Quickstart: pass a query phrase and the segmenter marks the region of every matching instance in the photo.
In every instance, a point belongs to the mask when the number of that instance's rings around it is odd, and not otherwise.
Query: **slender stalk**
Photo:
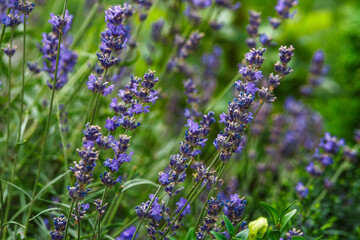
[[[122,190],[113,201],[115,200],[115,204],[111,204],[110,208],[109,209],[109,214],[108,214],[104,217],[103,222],[106,222],[106,224],[110,224],[115,216],[118,208],[120,205],[124,197],[124,193]],[[137,169],[137,168],[135,165],[132,169],[132,170],[129,175],[128,180],[131,180]]]
[[[203,206],[202,210],[197,220],[195,225],[195,229],[197,229],[197,227],[199,224],[201,220],[203,213],[204,215],[206,205],[208,200],[209,200],[214,191],[215,190],[211,189],[208,194],[207,198],[204,205]],[[218,173],[218,177],[217,181],[215,185],[215,187],[220,179],[220,175],[221,176],[225,167],[225,163],[222,163],[220,169],[220,171]]]
[[[75,34],[74,40],[71,46],[71,48],[74,48],[79,42],[84,35],[85,30],[87,30],[88,26],[89,26],[92,19],[94,19],[94,17],[97,12],[97,11],[102,4],[103,0],[99,0],[99,1],[95,3],[90,12],[90,13],[85,20],[81,26],[79,30],[76,35]]]
[[[184,206],[175,217],[174,219],[164,234],[160,239],[160,240],[164,239],[169,232],[170,232],[172,227],[178,219],[182,213],[186,208],[186,207],[193,199],[194,195],[199,187],[200,185],[201,187],[201,182],[198,182],[193,188],[193,190],[187,200]]]
[[[26,14],[23,14],[23,50],[22,69],[22,83],[21,96],[20,103],[21,101],[20,112],[19,122],[18,137],[18,144],[20,143],[21,139],[21,131],[23,114],[24,98],[25,79],[25,64],[26,38]]]
[[[64,164],[65,172],[69,169],[68,162],[67,149],[67,145],[66,140],[62,131],[62,128],[60,116],[59,104],[57,107],[57,115],[59,130],[61,141],[63,151],[64,159]],[[65,182],[65,188],[70,184],[71,180],[71,176],[69,175],[67,175]]]
[[[67,236],[67,235],[69,224],[70,219],[74,204],[75,204],[75,202],[73,199],[69,210],[69,212],[67,218],[67,220],[64,233],[64,238],[62,239],[66,240]]]
[[[92,118],[90,126],[91,125],[93,125],[94,120],[96,113],[99,100],[100,92],[98,92],[97,95],[95,104],[95,108],[94,109]],[[101,86],[106,76],[108,69],[105,69],[103,77],[101,81]]]
[[[339,167],[330,180],[333,183],[335,183],[343,172],[348,166],[350,164],[350,160],[345,160]],[[310,214],[317,204],[321,202],[324,198],[328,192],[328,189],[324,188],[323,190],[313,202],[309,208],[308,214],[306,215]]]
[[[38,164],[37,172],[34,185],[31,201],[26,220],[25,228],[24,233],[25,239],[27,234],[29,225],[29,219],[30,219],[35,200],[36,193],[37,191],[37,187],[41,170],[42,164],[44,157],[46,142],[49,130],[50,124],[51,115],[53,106],[56,87],[59,61],[61,46],[61,37],[62,35],[60,31],[59,33],[59,37],[58,42],[57,53],[55,69],[54,78],[52,89],[52,92],[50,105],[46,124],[44,140],[41,149],[40,158]],[[64,11],[65,12],[67,1],[68,0],[65,0]]]
[[[2,182],[0,179],[0,193],[1,209],[1,215],[0,222],[1,220],[0,226],[0,230],[2,230],[2,227],[4,223],[4,213],[3,215],[4,211],[3,212],[4,208],[3,195],[2,186]]]
[[[5,171],[6,163],[8,160],[9,143],[10,137],[10,129],[11,109],[11,80],[12,76],[11,72],[12,66],[11,56],[9,56],[8,61],[8,102],[9,104],[8,108],[7,125],[7,132],[6,147],[5,152],[4,165],[2,171],[2,176],[4,172]],[[10,187],[9,189],[6,206],[4,222],[6,222],[7,221],[10,209],[10,205],[12,192],[12,188]],[[11,50],[13,43],[14,28],[13,26],[11,32],[10,48]],[[14,174],[13,174],[15,167],[14,165],[13,167],[11,177],[11,182],[13,182]],[[6,237],[6,232],[5,227],[3,230],[3,239],[7,238]],[[15,166],[15,161],[14,164]]]
[[[160,191],[162,187],[163,186],[159,186],[155,194],[151,200],[149,206],[146,210],[144,216],[146,216],[152,205],[152,204]],[[143,222],[143,219],[141,219],[139,224],[138,225],[134,234],[131,240],[134,240]]]
[[[99,211],[97,214],[95,225],[94,224],[92,235],[91,240],[94,239],[96,230],[96,227],[100,221],[101,216],[99,215]],[[107,190],[108,190],[108,186],[105,186],[105,189],[103,194],[102,199],[101,205],[103,206],[106,196]],[[99,238],[101,237],[99,236],[98,236]]]
[[[101,221],[98,221],[98,237],[99,235],[98,239],[101,240]]]
[[[78,240],[82,239],[80,238],[81,234],[81,224],[79,210],[79,200],[77,199],[75,207],[75,209],[78,220],[77,224],[78,224],[77,236]]]

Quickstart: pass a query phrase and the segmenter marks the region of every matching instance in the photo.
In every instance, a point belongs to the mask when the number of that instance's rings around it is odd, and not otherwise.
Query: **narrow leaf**
[[[269,214],[275,224],[277,224],[279,216],[279,214],[277,210],[275,208],[268,204],[264,202],[259,203],[262,205]]]
[[[7,225],[12,224],[17,225],[25,229],[26,227],[23,225],[17,222],[13,221],[9,221],[5,223],[2,227],[3,227]]]
[[[39,213],[30,219],[28,220],[31,221],[33,220],[44,213],[48,212],[57,211],[61,211],[65,213],[66,215],[66,213],[63,209],[59,208],[51,208],[44,210]]]
[[[247,228],[237,234],[236,237],[238,239],[244,240],[248,239],[249,235],[249,228]]]
[[[210,232],[216,239],[221,240],[227,240],[227,238],[223,235],[217,232],[213,231]]]
[[[31,197],[25,190],[18,186],[12,183],[2,179],[0,179],[1,181],[17,189],[23,193],[30,199],[31,199]]]
[[[230,236],[231,237],[233,236],[234,232],[234,228],[230,220],[224,215],[223,214],[223,219],[225,223],[225,225]]]
[[[156,187],[159,187],[160,185],[148,180],[144,179],[135,179],[133,180],[128,181],[124,184],[124,188],[122,189],[122,193],[123,192],[133,187],[140,185],[149,184],[147,185],[152,185]]]
[[[191,227],[188,231],[186,235],[185,240],[196,240],[195,229],[194,227]]]
[[[43,195],[41,194],[44,194],[46,189],[47,189],[59,180],[71,172],[73,171],[69,170],[68,171],[60,175],[56,178],[46,184],[38,193],[35,197],[34,199],[37,199]]]
[[[298,209],[295,209],[285,215],[283,221],[281,223],[281,227],[280,232],[284,232],[283,231],[288,223],[295,214],[296,214],[297,210]]]
[[[293,202],[284,209],[280,215],[280,221],[281,223],[285,215],[292,206],[298,202],[296,199],[294,202]]]

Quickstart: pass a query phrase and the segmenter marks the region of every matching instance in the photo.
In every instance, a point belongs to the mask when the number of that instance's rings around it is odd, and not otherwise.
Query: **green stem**
[[[99,235],[98,239],[101,240],[101,222],[99,219],[98,224],[98,237]]]
[[[336,182],[345,169],[350,165],[350,160],[345,160],[339,167],[333,176],[330,180],[332,183],[336,183]],[[320,194],[311,205],[308,212],[307,216],[310,214],[317,204],[321,202],[324,198],[328,192],[328,189],[324,188],[322,192]]]
[[[192,190],[184,206],[175,217],[174,219],[164,234],[160,239],[160,240],[164,239],[169,232],[170,232],[172,227],[178,219],[182,213],[186,208],[186,206],[193,200],[194,192],[195,194],[200,185],[201,187],[201,182],[199,181],[193,188],[193,192]]]
[[[109,214],[108,214],[104,217],[103,222],[106,222],[107,225],[111,223],[116,214],[117,210],[121,203],[124,197],[124,193],[125,192],[121,191],[116,199],[116,200],[115,204],[111,204],[110,208],[109,209]],[[138,167],[134,166],[131,171],[128,178],[127,178],[128,180],[132,179]]]
[[[94,17],[97,12],[97,11],[102,4],[103,0],[99,0],[99,1],[95,3],[90,12],[90,13],[85,20],[81,26],[79,30],[76,34],[74,38],[74,40],[71,46],[72,50],[76,46],[84,35],[85,30],[87,30],[89,25],[90,25],[91,20],[95,18]]]
[[[78,220],[77,224],[78,224],[77,236],[78,240],[82,239],[80,238],[81,234],[81,223],[79,211],[79,205],[78,201],[80,200],[77,200],[76,203],[75,208]]]
[[[160,191],[162,187],[163,186],[159,186],[156,192],[150,202],[149,206],[146,210],[144,216],[146,216],[152,205],[152,204]],[[143,219],[141,219],[139,224],[138,225],[134,234],[131,240],[134,240],[143,222]]]
[[[18,144],[20,144],[21,139],[21,135],[22,119],[23,115],[24,97],[25,79],[25,59],[26,41],[26,14],[24,14],[23,17],[23,27],[24,25],[23,34],[23,50],[22,69],[22,83],[21,96],[20,103],[21,101],[20,114],[19,121],[18,138]]]
[[[73,199],[72,201],[69,212],[67,218],[67,220],[64,233],[64,238],[62,239],[66,240],[67,236],[67,235],[69,224],[70,219],[73,208],[75,202]]]
[[[62,35],[60,31],[59,33],[59,37],[58,42],[57,53],[55,69],[54,78],[52,89],[52,92],[50,105],[46,124],[45,133],[44,139],[43,142],[41,149],[40,159],[38,163],[37,173],[36,176],[31,201],[26,220],[25,228],[24,233],[25,238],[26,238],[28,230],[29,224],[29,219],[30,219],[35,200],[36,193],[37,191],[37,187],[41,170],[42,164],[44,158],[45,148],[47,140],[49,129],[51,116],[53,105],[56,87],[57,80],[58,66],[61,47],[61,37]],[[65,0],[65,3],[64,10],[65,12],[67,0]]]
[[[6,165],[5,163],[8,161],[9,141],[10,141],[10,129],[11,109],[11,80],[12,76],[11,72],[12,66],[11,56],[9,56],[8,63],[8,104],[9,102],[7,125],[7,134],[6,145],[4,162],[4,166],[2,170],[2,175],[3,175]],[[4,222],[6,222],[7,221],[10,209],[12,194],[12,188],[9,188],[9,189],[6,206]],[[10,182],[13,182],[15,166],[16,157],[14,160],[14,165],[12,169],[11,177]],[[12,48],[13,42],[14,27],[12,27],[10,45],[10,49]],[[6,237],[6,231],[4,227],[3,232],[3,239],[7,238]]]
[[[99,100],[100,92],[98,92],[97,95],[96,99],[95,106],[92,118],[91,123],[90,125],[94,125],[93,124],[96,113]],[[105,69],[103,77],[101,81],[101,85],[100,83],[101,86],[106,76],[108,69]],[[111,55],[110,56],[111,58]]]
[[[58,103],[57,110],[57,115],[59,130],[60,135],[61,139],[62,146],[64,157],[64,163],[65,173],[69,168],[68,164],[67,149],[67,145],[66,140],[62,131],[62,128],[60,116],[59,104]],[[68,174],[65,183],[65,188],[70,185],[71,180],[71,176],[69,175]]]
[[[94,239],[96,230],[96,227],[100,221],[101,215],[100,217],[99,213],[98,211],[95,224],[93,230],[91,240]],[[106,196],[107,190],[108,190],[108,186],[105,186],[105,189],[103,194],[102,199],[101,205],[103,206]],[[100,240],[100,236],[98,236],[99,238]],[[100,235],[100,232],[99,233]]]
[[[4,209],[3,195],[2,186],[2,182],[0,179],[0,193],[1,209],[1,216],[0,221],[1,221],[0,225],[0,229],[2,232],[2,227],[4,223],[4,216],[3,212],[4,213],[3,209]]]
[[[239,78],[239,74],[238,72],[228,84],[222,92],[212,101],[210,103],[206,109],[205,112],[207,112],[213,108],[231,89],[234,85],[234,81]]]

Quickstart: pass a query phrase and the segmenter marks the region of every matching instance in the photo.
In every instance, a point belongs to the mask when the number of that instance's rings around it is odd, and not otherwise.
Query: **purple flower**
[[[181,216],[183,217],[190,214],[191,212],[190,201],[186,206],[187,200],[188,199],[180,198],[179,202],[176,203],[177,207],[177,208],[175,212],[177,214],[183,209],[185,205],[186,205],[185,209],[182,211]]]
[[[119,237],[116,237],[115,240],[132,240],[133,235],[135,234],[136,228],[135,226],[130,226],[130,227],[126,229],[121,233]],[[135,238],[134,238],[135,240],[138,236],[138,233]]]
[[[241,199],[238,195],[239,194],[237,194],[231,195],[231,199],[226,202],[224,207],[223,210],[224,213],[234,225],[241,221],[241,219],[245,209],[247,203],[243,196]]]
[[[198,8],[202,9],[211,6],[212,2],[212,0],[191,0],[192,4]]]
[[[287,19],[287,18],[291,18],[294,16],[295,12],[291,14],[290,13],[290,9],[298,4],[298,0],[278,0],[276,7],[275,5],[275,10],[276,10],[278,15],[282,18]]]
[[[73,17],[73,15],[69,15],[69,12],[66,8],[65,14],[64,16],[60,16],[53,14],[55,13],[50,13],[50,19],[48,22],[52,25],[53,29],[54,32],[57,33],[66,34],[70,28]]]
[[[341,146],[342,148],[345,144],[345,140],[343,139],[338,140],[336,136],[331,136],[330,133],[325,133],[325,136],[322,138],[320,143],[319,146],[320,147],[326,152],[332,154],[336,154],[339,150]]]
[[[298,182],[295,188],[296,192],[303,198],[307,197],[309,193],[309,189],[300,181],[301,182]]]

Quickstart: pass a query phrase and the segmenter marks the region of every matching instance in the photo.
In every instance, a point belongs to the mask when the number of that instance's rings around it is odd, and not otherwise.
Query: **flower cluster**
[[[256,46],[256,41],[258,34],[258,29],[260,25],[261,22],[260,13],[255,11],[249,11],[249,16],[250,14],[249,20],[249,24],[246,28],[249,36],[250,37],[246,39],[246,44],[247,44],[249,48],[255,48]]]
[[[220,198],[220,197],[215,198],[211,197],[207,202],[206,209],[207,214],[204,219],[203,224],[203,225],[199,227],[199,231],[196,234],[197,239],[200,240],[206,239],[206,237],[212,230],[217,229],[216,223],[218,219],[219,212],[220,212],[224,205],[224,203]]]
[[[291,13],[290,12],[291,8],[292,8],[298,4],[298,0],[278,0],[278,2],[276,6],[275,5],[275,9],[279,17],[282,19],[292,18],[295,14],[295,12]]]
[[[96,207],[96,209],[99,215],[100,216],[104,215],[106,210],[107,203],[103,204],[102,200],[100,199],[96,199],[94,202],[94,203]]]
[[[173,154],[170,158],[169,166],[171,170],[169,173],[159,172],[159,180],[160,184],[164,187],[165,191],[171,196],[175,195],[184,188],[175,189],[175,184],[181,183],[185,181],[186,175],[185,171],[188,166],[186,163],[187,158],[194,158],[199,155],[201,151],[199,147],[203,148],[207,139],[206,137],[209,132],[209,127],[215,120],[212,112],[209,112],[208,115],[204,115],[202,120],[199,124],[191,119],[188,119],[186,126],[190,129],[185,132],[185,141],[180,143],[180,154]]]
[[[277,29],[280,25],[283,20],[285,19],[292,18],[295,14],[297,12],[290,13],[291,8],[292,8],[298,4],[298,0],[278,0],[277,4],[275,7],[276,12],[278,17],[269,17],[268,20],[273,29]]]
[[[186,100],[189,105],[190,103],[190,109],[188,108],[185,109],[184,114],[185,117],[195,119],[201,116],[203,114],[197,109],[199,108],[200,98],[198,94],[198,90],[193,80],[191,79],[189,79],[183,82],[185,88],[185,92],[184,93],[187,98]]]
[[[53,240],[62,240],[63,238],[64,231],[67,223],[67,219],[66,218],[62,213],[59,217],[55,218],[54,218],[53,222],[55,227],[54,231],[52,231],[50,232],[51,238]]]
[[[130,226],[130,227],[124,230],[120,235],[120,236],[115,238],[115,240],[131,240],[133,237],[135,233],[136,229],[136,227],[134,226]],[[138,235],[138,233],[135,238],[136,239]]]
[[[80,200],[84,198],[90,190],[85,188],[92,179],[93,173],[99,154],[99,152],[95,150],[94,146],[95,142],[100,141],[102,136],[100,132],[100,127],[96,126],[90,126],[87,123],[86,128],[83,132],[84,133],[83,146],[82,148],[77,150],[79,155],[81,159],[78,163],[74,162],[75,166],[70,168],[74,173],[75,178],[76,176],[76,181],[75,186],[67,188],[70,196],[73,201]]]
[[[293,46],[287,47],[282,45],[279,49],[279,55],[280,61],[279,61],[274,65],[275,75],[272,73],[270,74],[269,79],[270,87],[268,88],[262,87],[259,91],[259,95],[260,99],[264,102],[270,103],[274,101],[275,101],[276,97],[274,97],[273,92],[274,88],[278,87],[280,84],[280,80],[293,71],[289,65],[288,64],[292,58],[294,54],[293,52],[294,50]]]
[[[129,33],[126,27],[125,22],[126,18],[132,15],[131,6],[132,5],[126,4],[122,6],[117,5],[105,11],[105,20],[107,24],[107,27],[105,31],[101,33],[101,39],[100,52],[97,54],[99,62],[101,63],[103,69],[108,69],[121,60],[113,55],[120,53],[125,47],[129,37]],[[104,81],[104,79],[101,80]]]
[[[171,234],[170,234],[171,236],[175,234],[175,231],[185,224],[182,223],[182,221],[185,216],[190,214],[191,212],[190,201],[187,205],[187,199],[181,198],[180,198],[179,202],[176,203],[176,205],[175,214],[179,214],[181,210],[182,211],[179,217],[176,221],[172,226],[170,230]],[[169,218],[168,217],[167,222],[168,226],[164,228],[164,232],[166,232],[174,220],[174,218],[171,219]],[[168,239],[167,237],[164,239]],[[159,233],[162,235],[164,234]]]
[[[216,171],[208,171],[202,163],[201,165],[196,168],[196,173],[193,173],[194,179],[193,177],[194,183],[198,183],[199,181],[203,183],[207,183],[211,189],[217,190],[221,188],[223,184],[223,180],[218,178]]]
[[[180,36],[177,36],[175,40],[176,40],[177,50],[176,56],[170,59],[167,65],[167,71],[171,71],[176,70],[182,73],[186,76],[190,77],[191,76],[190,69],[189,71],[187,64],[186,66],[185,60],[189,55],[189,54],[197,49],[200,44],[200,40],[203,38],[204,34],[197,31],[196,31],[192,33],[191,34],[187,40],[182,39]]]
[[[1,18],[2,16],[2,22],[6,27],[10,27],[14,28],[22,23],[23,19],[23,13],[19,11],[19,2],[16,0],[11,0],[6,2],[8,3],[6,4],[4,4],[4,8]]]
[[[296,230],[294,227],[292,230],[288,230],[290,231],[286,233],[286,240],[290,240],[295,236],[303,236],[303,232],[300,231],[302,230]],[[285,240],[282,238],[280,238],[280,240]]]
[[[309,76],[307,84],[301,87],[300,91],[304,96],[308,96],[312,94],[314,88],[318,86],[323,82],[324,78],[324,76],[328,73],[329,69],[329,67],[324,64],[325,60],[325,56],[323,51],[321,50],[317,50],[313,55],[311,64]]]
[[[101,76],[97,77],[93,74],[92,73],[89,77],[89,81],[87,83],[88,89],[96,93],[98,93],[104,96],[106,96],[112,93],[114,86],[114,84],[112,84],[108,86],[109,83],[106,81],[104,82],[102,77]]]
[[[272,159],[271,163],[267,163],[266,169],[277,169],[279,164],[289,162],[288,160],[301,153],[304,149],[312,151],[316,147],[318,140],[323,135],[323,122],[321,116],[307,107],[303,102],[292,97],[287,97],[284,103],[284,113],[273,115],[273,123],[270,132],[270,144],[266,148],[266,152]]]
[[[86,212],[89,208],[89,203],[83,204],[85,203],[81,204],[79,203],[76,210],[76,208],[73,209],[73,213],[72,215],[75,221],[75,224],[80,222],[84,217]]]
[[[110,104],[110,108],[114,111],[116,115],[111,118],[107,118],[105,127],[110,131],[114,131],[116,128],[121,127],[127,130],[133,130],[141,124],[135,120],[136,116],[142,113],[146,114],[146,113],[150,112],[149,107],[150,109],[149,103],[154,104],[158,98],[158,92],[153,89],[156,84],[159,80],[155,75],[155,71],[150,71],[144,74],[143,78],[131,76],[131,79],[129,85],[127,85],[122,89],[119,90],[118,96],[122,99],[123,103],[118,103],[118,98],[113,98]]]
[[[223,212],[234,225],[242,221],[242,216],[244,212],[245,208],[245,207],[247,203],[244,197],[240,198],[237,193],[233,195],[232,194],[230,200],[226,201],[226,202],[224,205]]]
[[[300,181],[300,183],[299,181],[295,187],[295,189],[298,195],[302,198],[303,198],[307,197],[309,193],[309,189]]]
[[[140,219],[144,220],[146,219],[151,220],[149,226],[146,226],[148,234],[148,236],[152,239],[156,239],[157,234],[163,234],[163,232],[159,230],[161,220],[166,217],[170,209],[166,207],[164,202],[160,204],[159,202],[158,204],[158,197],[156,197],[152,194],[148,197],[151,199],[143,203],[135,208],[136,212],[136,213]],[[152,202],[151,206],[150,207],[151,200]]]
[[[239,71],[243,77],[243,81],[240,80],[236,82],[235,86],[239,93],[228,105],[228,114],[223,113],[221,114],[219,123],[224,123],[225,125],[224,131],[219,134],[218,135],[214,142],[215,147],[220,153],[220,159],[224,162],[228,161],[231,157],[233,152],[241,152],[242,148],[242,138],[241,136],[253,118],[253,114],[250,110],[254,99],[255,94],[258,90],[254,82],[261,79],[262,75],[259,69],[264,61],[263,53],[265,52],[265,49],[260,48],[256,50],[252,49],[249,53],[246,54],[247,66],[241,66]]]
[[[318,176],[322,175],[323,171],[325,168],[333,163],[333,156],[337,154],[339,152],[340,148],[344,146],[346,142],[342,139],[338,140],[335,136],[331,136],[329,133],[325,133],[325,134],[324,138],[322,138],[318,146],[319,147],[315,149],[314,158],[317,162],[311,161],[310,161],[305,170],[313,176]]]
[[[55,75],[57,54],[58,53],[59,31],[65,37],[70,28],[73,16],[69,14],[67,9],[65,12],[65,17],[60,16],[56,16],[52,13],[49,21],[52,25],[52,32],[42,34],[43,39],[38,47],[42,55],[43,62],[43,66],[42,71],[47,72],[52,80],[46,82],[50,89],[52,89],[54,84],[53,83]],[[68,81],[68,74],[73,71],[75,65],[77,61],[77,54],[66,47],[65,44],[61,43],[60,48],[60,53],[57,74],[56,78],[55,89],[61,89]]]

